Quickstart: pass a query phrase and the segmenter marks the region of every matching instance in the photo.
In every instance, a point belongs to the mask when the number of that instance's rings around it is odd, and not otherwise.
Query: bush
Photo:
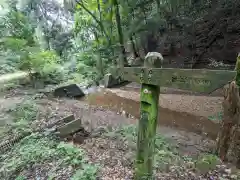
[[[64,69],[63,67],[58,64],[46,64],[43,68],[41,72],[40,73],[41,76],[40,77],[45,83],[52,84],[57,84],[65,80],[67,73]]]
[[[55,52],[50,50],[44,51],[41,50],[38,44],[30,45],[29,47],[26,40],[14,37],[3,37],[0,42],[0,54],[4,60],[4,66],[5,67],[1,66],[0,71],[3,74],[7,72],[13,72],[17,69],[30,72],[34,72],[39,76],[32,76],[34,81],[37,79],[45,83],[57,84],[64,80],[66,74],[61,65],[61,60],[59,56]]]
[[[39,75],[36,77],[38,80],[44,81],[42,82],[52,84],[57,84],[64,80],[66,74],[67,74],[60,64],[60,57],[53,51],[41,51],[36,53],[30,54],[25,60],[24,58],[21,62],[21,68],[30,72],[35,72]]]

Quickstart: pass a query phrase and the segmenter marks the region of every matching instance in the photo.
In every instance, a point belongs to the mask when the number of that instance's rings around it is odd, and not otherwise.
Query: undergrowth
[[[98,169],[98,166],[88,164],[88,161],[83,150],[71,144],[63,142],[59,142],[52,138],[41,135],[42,134],[35,133],[25,138],[19,143],[9,152],[0,156],[0,175],[2,179],[8,180],[16,178],[18,179],[23,177],[28,178],[24,176],[23,170],[31,170],[31,167],[36,164],[42,164],[41,168],[48,171],[48,180],[53,179],[57,176],[59,176],[58,172],[63,168],[71,169],[72,180],[78,179],[89,180],[94,179]],[[77,169],[76,171],[73,169]]]
[[[167,141],[161,134],[157,134],[156,136],[155,143],[155,167],[159,167],[165,164],[173,163],[173,161],[177,161],[180,160],[180,157],[175,147],[170,145]],[[115,131],[109,132],[106,134],[106,136],[111,137],[118,138],[126,141],[130,147],[136,150],[137,144],[136,146],[137,138],[137,127],[133,125],[129,125],[131,126],[126,126],[119,128]]]
[[[30,98],[25,98],[20,102],[13,105],[12,105],[4,110],[3,111],[4,116],[1,117],[0,130],[0,139],[4,138],[4,136],[11,135],[9,134],[14,135],[23,133],[27,133],[32,132],[33,128],[31,126],[35,121],[37,118],[39,112],[38,105]]]
[[[41,172],[39,176],[34,179],[43,178],[51,180],[64,176],[68,176],[68,179],[75,180],[95,180],[100,166],[89,163],[84,150],[72,144],[62,142],[51,136],[47,136],[37,133],[32,133],[31,135],[25,138],[15,145],[11,150],[4,154],[0,155],[0,177],[6,180],[11,179],[24,180],[29,178],[29,174],[25,172],[32,172],[36,165],[39,165],[42,170],[47,172],[47,177],[39,177],[44,176]],[[195,159],[191,157],[181,155],[175,146],[170,144],[168,139],[164,138],[163,134],[156,134],[155,145],[154,167],[156,171],[168,171],[170,166],[178,166],[180,167],[184,164],[189,164],[199,170],[206,170],[213,169],[217,165],[219,161],[217,157],[211,154],[204,154]],[[6,111],[13,117],[13,122],[9,125],[12,132],[24,132],[28,131],[32,132],[31,125],[38,117],[39,109],[38,105],[31,99],[26,99]],[[137,132],[137,128],[134,124],[129,126],[123,126],[113,130],[108,130],[104,135],[104,137],[124,141],[133,152],[136,152]],[[70,174],[61,174],[67,170]]]
[[[179,153],[176,146],[172,145],[169,143],[169,139],[165,138],[162,134],[157,133],[156,135],[155,144],[154,165],[155,170],[160,171],[168,171],[170,166],[179,166],[179,167],[185,164],[186,165],[190,166],[201,172],[207,170],[214,169],[219,162],[220,164],[220,161],[218,157],[213,154],[201,154],[196,158],[194,158],[190,156],[183,155]],[[117,130],[112,131],[108,131],[105,135],[106,137],[111,138],[117,139],[125,141],[132,150],[136,152],[137,142],[137,126],[133,125],[129,125],[131,126],[125,126],[115,129]]]
[[[11,81],[3,83],[0,84],[0,92],[6,93],[4,92],[8,91],[12,89],[16,89],[21,87],[21,85],[20,80],[11,80]]]
[[[37,118],[39,112],[38,107],[38,106],[31,98],[27,98],[27,99],[22,100],[22,102],[16,104],[12,107],[7,110],[7,113],[12,116],[13,122],[8,125],[8,129],[9,128],[11,132],[19,132],[17,133],[26,132],[31,132],[32,130],[30,126]]]
[[[44,173],[39,175],[38,177],[34,177],[35,179],[42,178],[46,178],[49,180],[53,180],[62,175],[64,176],[68,176],[68,179],[77,180],[91,180],[96,179],[95,177],[99,167],[95,165],[88,164],[88,161],[85,154],[84,150],[72,144],[60,141],[52,136],[46,136],[42,134],[38,133],[33,133],[33,127],[31,126],[39,116],[39,106],[30,97],[25,99],[6,110],[6,113],[12,117],[12,121],[5,128],[9,128],[8,132],[3,134],[11,133],[11,134],[27,132],[32,132],[32,134],[23,139],[18,143],[14,145],[12,149],[4,154],[0,154],[0,175],[1,179],[8,180],[16,179],[19,180],[24,180],[29,179],[29,175],[25,172],[30,172],[34,169],[35,165],[40,165],[41,169],[47,171],[47,177],[40,177],[40,176],[44,176]],[[63,173],[65,170],[69,171],[67,175],[61,174],[61,170]]]
[[[215,115],[209,116],[208,119],[216,122],[221,122],[223,119],[223,112],[219,112]]]

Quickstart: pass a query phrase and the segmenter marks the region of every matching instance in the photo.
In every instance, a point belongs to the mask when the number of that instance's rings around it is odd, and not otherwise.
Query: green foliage
[[[0,65],[0,74],[11,73],[16,71],[17,69],[18,63],[20,62],[20,58],[19,53],[20,55],[22,47],[26,44],[26,42],[25,40],[10,38],[12,37],[7,37],[9,38],[4,38],[0,39],[0,56],[1,60]]]
[[[157,134],[156,136],[155,143],[155,156],[154,167],[157,169],[163,170],[164,169],[170,165],[176,164],[182,161],[183,161],[182,157],[178,154],[174,146],[170,146],[169,142],[168,144],[168,139],[165,139],[161,134]],[[109,137],[116,139],[121,139],[119,140],[127,141],[126,142],[130,148],[131,147],[135,149],[137,140],[137,128],[134,124],[129,126],[125,126],[117,129],[113,131],[107,132],[106,136]],[[190,157],[189,162],[191,159]]]
[[[27,178],[23,176],[16,176],[18,177],[14,180],[27,180]]]
[[[27,17],[20,12],[15,9],[10,9],[8,13],[1,20],[2,26],[0,26],[1,35],[0,38],[0,55],[3,59],[2,63],[0,64],[5,66],[5,69],[2,65],[2,74],[8,72],[13,72],[17,70],[22,58],[26,58],[29,56],[27,56],[31,46],[35,46],[34,37],[34,29],[29,22]]]
[[[216,156],[212,154],[202,154],[196,159],[190,156],[184,156],[178,153],[178,151],[174,145],[170,145],[169,140],[170,139],[164,138],[162,134],[158,134],[156,135],[155,144],[154,167],[157,170],[162,172],[166,170],[168,171],[170,166],[184,166],[187,164],[188,167],[190,164],[192,169],[193,167],[196,171],[205,172],[209,172],[207,171],[212,170],[217,167],[215,166],[220,164],[222,164],[221,163],[220,159]],[[132,150],[136,151],[137,133],[137,128],[135,125],[125,126],[112,130],[107,131],[105,135],[106,137],[111,138],[117,141],[123,141],[128,144],[128,146],[133,149]]]
[[[60,63],[60,59],[58,55],[53,51],[41,51],[39,52],[38,52],[31,54],[21,61],[20,65],[20,69],[26,70],[30,72],[35,72],[39,74],[40,75],[37,80],[41,80],[44,82],[54,84],[59,83],[64,80],[66,73],[63,69]]]
[[[62,81],[66,78],[66,73],[63,69],[61,63],[61,59],[55,51],[51,50],[47,50],[43,51],[40,46],[35,37],[35,29],[34,24],[32,24],[28,16],[17,10],[13,8],[5,15],[3,20],[4,26],[1,26],[2,33],[0,39],[0,56],[3,57],[3,66],[1,66],[1,73],[3,74],[7,72],[13,72],[19,69],[20,70],[31,72],[35,72],[39,75],[37,80],[42,81],[45,83],[58,83]]]
[[[30,72],[35,72],[40,74],[39,80],[43,80],[44,82],[53,83],[57,83],[61,82],[64,78],[65,73],[61,67],[60,62],[60,57],[53,51],[41,51],[39,47],[31,47],[26,45],[26,41],[24,39],[8,38],[4,38],[2,42],[5,49],[7,49],[13,52],[20,57],[19,59],[15,59],[15,66],[21,70],[27,71]]]
[[[96,63],[93,58],[93,57],[89,52],[85,53],[84,52],[80,54],[79,55],[79,61],[82,61],[85,65],[89,66],[93,66],[97,64]]]
[[[46,138],[38,139],[40,138],[36,135],[32,135],[32,136],[25,138],[10,152],[6,154],[1,156],[2,161],[1,162],[1,167],[0,171],[1,177],[4,177],[5,172],[7,176],[11,176],[10,172],[11,173],[15,172],[19,169],[25,168],[28,164],[29,165],[36,163],[36,162],[41,163],[57,154],[54,148],[54,147],[56,143],[53,141]]]
[[[211,154],[204,154],[206,155],[202,155],[197,159],[195,165],[196,163],[196,168],[201,171],[204,172],[208,172],[206,171],[213,170],[216,166],[217,165],[222,161],[216,156]]]
[[[67,73],[60,64],[45,64],[45,65],[40,73],[41,77],[40,78],[45,82],[51,84],[59,84],[59,83],[64,81],[67,77]]]
[[[81,167],[83,168],[76,171],[76,172],[71,179],[72,180],[94,180],[96,179],[96,175],[98,170],[98,166],[94,165],[90,165],[86,164]]]
[[[60,59],[57,54],[53,51],[42,51],[40,52],[35,54],[31,54],[30,56],[31,62],[30,60],[31,66],[33,66],[34,67],[36,71],[40,71],[40,69],[42,69],[46,64],[50,65],[48,64],[55,64],[60,63]]]
[[[19,85],[19,81],[10,81],[12,82],[5,83],[1,86],[0,91],[1,92],[5,92],[12,89],[15,89],[22,86]]]
[[[15,106],[9,109],[8,112],[9,113],[15,118],[17,119],[14,121],[17,121],[21,119],[26,119],[24,120],[31,121],[36,120],[36,117],[38,112],[38,108],[36,104],[30,100],[23,100],[21,103],[15,104]]]
[[[223,120],[223,112],[218,112],[216,115],[210,116],[207,118],[210,120],[220,122]]]
[[[14,133],[18,133],[27,132],[31,131],[31,130],[30,126],[32,122],[36,120],[38,113],[38,106],[30,99],[26,99],[19,103],[15,104],[16,105],[7,110],[7,114],[8,113],[12,116],[13,120],[13,123],[10,124],[10,131],[12,131]]]
[[[99,72],[107,72],[109,67],[124,51],[123,45],[126,50],[136,55],[140,54],[140,50],[148,51],[147,43],[149,39],[149,35],[153,34],[156,42],[164,35],[169,35],[174,31],[184,32],[185,27],[190,27],[194,21],[208,12],[212,2],[206,0],[200,1],[166,0],[146,1],[142,0],[138,1],[134,0],[122,1],[105,1],[101,0],[93,1],[82,1],[64,0],[65,10],[69,12],[70,16],[66,18],[64,14],[60,12],[64,10],[57,3],[52,1],[46,4],[43,0],[25,1],[18,1],[20,5],[20,9],[16,9],[16,1],[10,0],[9,10],[0,21],[0,56],[3,60],[0,65],[0,73],[12,72],[19,69],[26,70],[34,70],[39,72],[44,80],[50,83],[58,83],[70,78],[65,75],[70,73],[62,70],[59,66],[65,66],[65,63],[76,59],[77,72],[81,74],[85,79],[93,78],[98,79],[99,78],[96,70],[99,59],[93,57],[100,54],[103,63]],[[62,19],[72,19],[70,18],[74,17],[74,23],[72,29],[64,25],[70,23]],[[52,60],[54,52],[59,60],[57,63],[50,63],[48,60]],[[54,11],[48,13],[53,13],[58,18],[53,18],[48,15],[47,11]],[[125,46],[130,43],[136,48]],[[44,58],[49,59],[45,61]],[[129,54],[124,55],[129,56]]]
[[[4,57],[2,64],[1,62],[2,65],[0,67],[0,75],[9,73],[13,73],[17,71],[15,70],[17,70],[15,66],[17,66],[13,64],[15,63],[12,64],[9,64],[7,63],[10,59],[6,57]],[[5,59],[6,58],[8,59]]]
[[[97,171],[97,166],[87,164],[85,154],[83,150],[72,145],[67,143],[61,142],[59,143],[52,138],[43,136],[39,134],[33,134],[25,138],[18,144],[14,148],[13,150],[5,154],[1,154],[0,159],[1,159],[0,164],[0,174],[2,178],[6,179],[11,179],[20,172],[24,169],[29,168],[33,165],[37,163],[38,164],[43,164],[47,161],[54,163],[59,164],[58,168],[74,166],[78,169],[73,177],[73,179],[79,178],[83,178],[84,180],[91,179],[95,179],[94,177]],[[49,171],[54,170],[55,166]],[[17,177],[20,178],[20,176]]]
[[[175,147],[169,145],[171,144],[167,143],[167,139],[162,138],[159,134],[156,138],[155,143],[155,149],[156,147],[155,154],[156,152],[155,158],[154,167],[158,169],[162,170],[168,167],[169,167],[170,164],[177,164],[182,161],[183,161],[182,157],[180,157],[180,156],[175,148]],[[191,157],[189,160],[191,161]]]
[[[93,56],[93,54],[91,54],[87,51],[88,52],[76,53],[75,56],[77,62],[75,68],[75,72],[82,75],[83,80],[87,80],[89,81],[93,80],[97,78],[97,70],[95,66],[96,66],[96,62]]]
[[[9,36],[19,39],[24,39],[26,40],[28,45],[33,45],[34,43],[34,29],[31,25],[29,19],[22,13],[18,11],[11,9],[4,18],[2,24],[3,22],[4,28],[1,28],[2,32],[2,35]]]
[[[81,163],[86,162],[86,159],[84,157],[84,151],[81,149],[79,149],[70,144],[64,143],[65,142],[60,142],[56,148],[58,153],[59,153],[59,155],[63,156],[67,155],[63,160],[66,164],[70,164],[75,167],[80,165]]]
[[[20,39],[13,37],[5,37],[1,39],[1,43],[3,46],[1,47],[5,50],[11,49],[9,50],[20,52],[21,50],[25,50],[24,49],[27,44],[27,41],[24,39],[22,39],[18,38]]]

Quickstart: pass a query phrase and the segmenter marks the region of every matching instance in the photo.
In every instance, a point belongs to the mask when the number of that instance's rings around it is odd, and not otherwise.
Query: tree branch
[[[101,29],[104,34],[108,40],[108,44],[111,45],[111,41],[108,35],[107,34],[107,33],[101,21],[97,19],[97,17],[88,9],[87,9],[83,3],[77,0],[76,1],[76,3],[80,5],[90,16],[94,19]]]

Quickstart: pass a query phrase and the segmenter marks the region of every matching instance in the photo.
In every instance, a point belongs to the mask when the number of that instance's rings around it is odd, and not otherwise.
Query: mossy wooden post
[[[162,64],[163,59],[160,53],[150,52],[146,57],[144,63],[144,67],[124,67],[122,62],[120,61],[117,68],[112,69],[114,76],[124,80],[140,83],[142,84],[141,91],[141,117],[139,122],[139,126],[137,148],[137,157],[135,173],[135,179],[138,180],[152,179],[153,165],[153,159],[155,139],[157,121],[158,117],[158,105],[159,93],[160,87],[168,87],[173,88],[193,91],[201,93],[206,93],[208,94],[224,86],[225,85],[236,76],[236,71],[217,70],[197,69],[186,69],[164,68],[159,68]]]
[[[137,156],[135,174],[135,180],[152,179],[153,173],[153,162],[155,143],[155,139],[157,123],[158,115],[158,105],[160,88],[159,86],[147,84],[143,83],[141,89],[141,97],[140,112],[141,114],[138,129],[137,152]],[[156,68],[161,67],[162,56],[157,56],[150,53],[145,58],[144,66],[147,68]],[[148,75],[149,80],[151,80],[151,74]]]

